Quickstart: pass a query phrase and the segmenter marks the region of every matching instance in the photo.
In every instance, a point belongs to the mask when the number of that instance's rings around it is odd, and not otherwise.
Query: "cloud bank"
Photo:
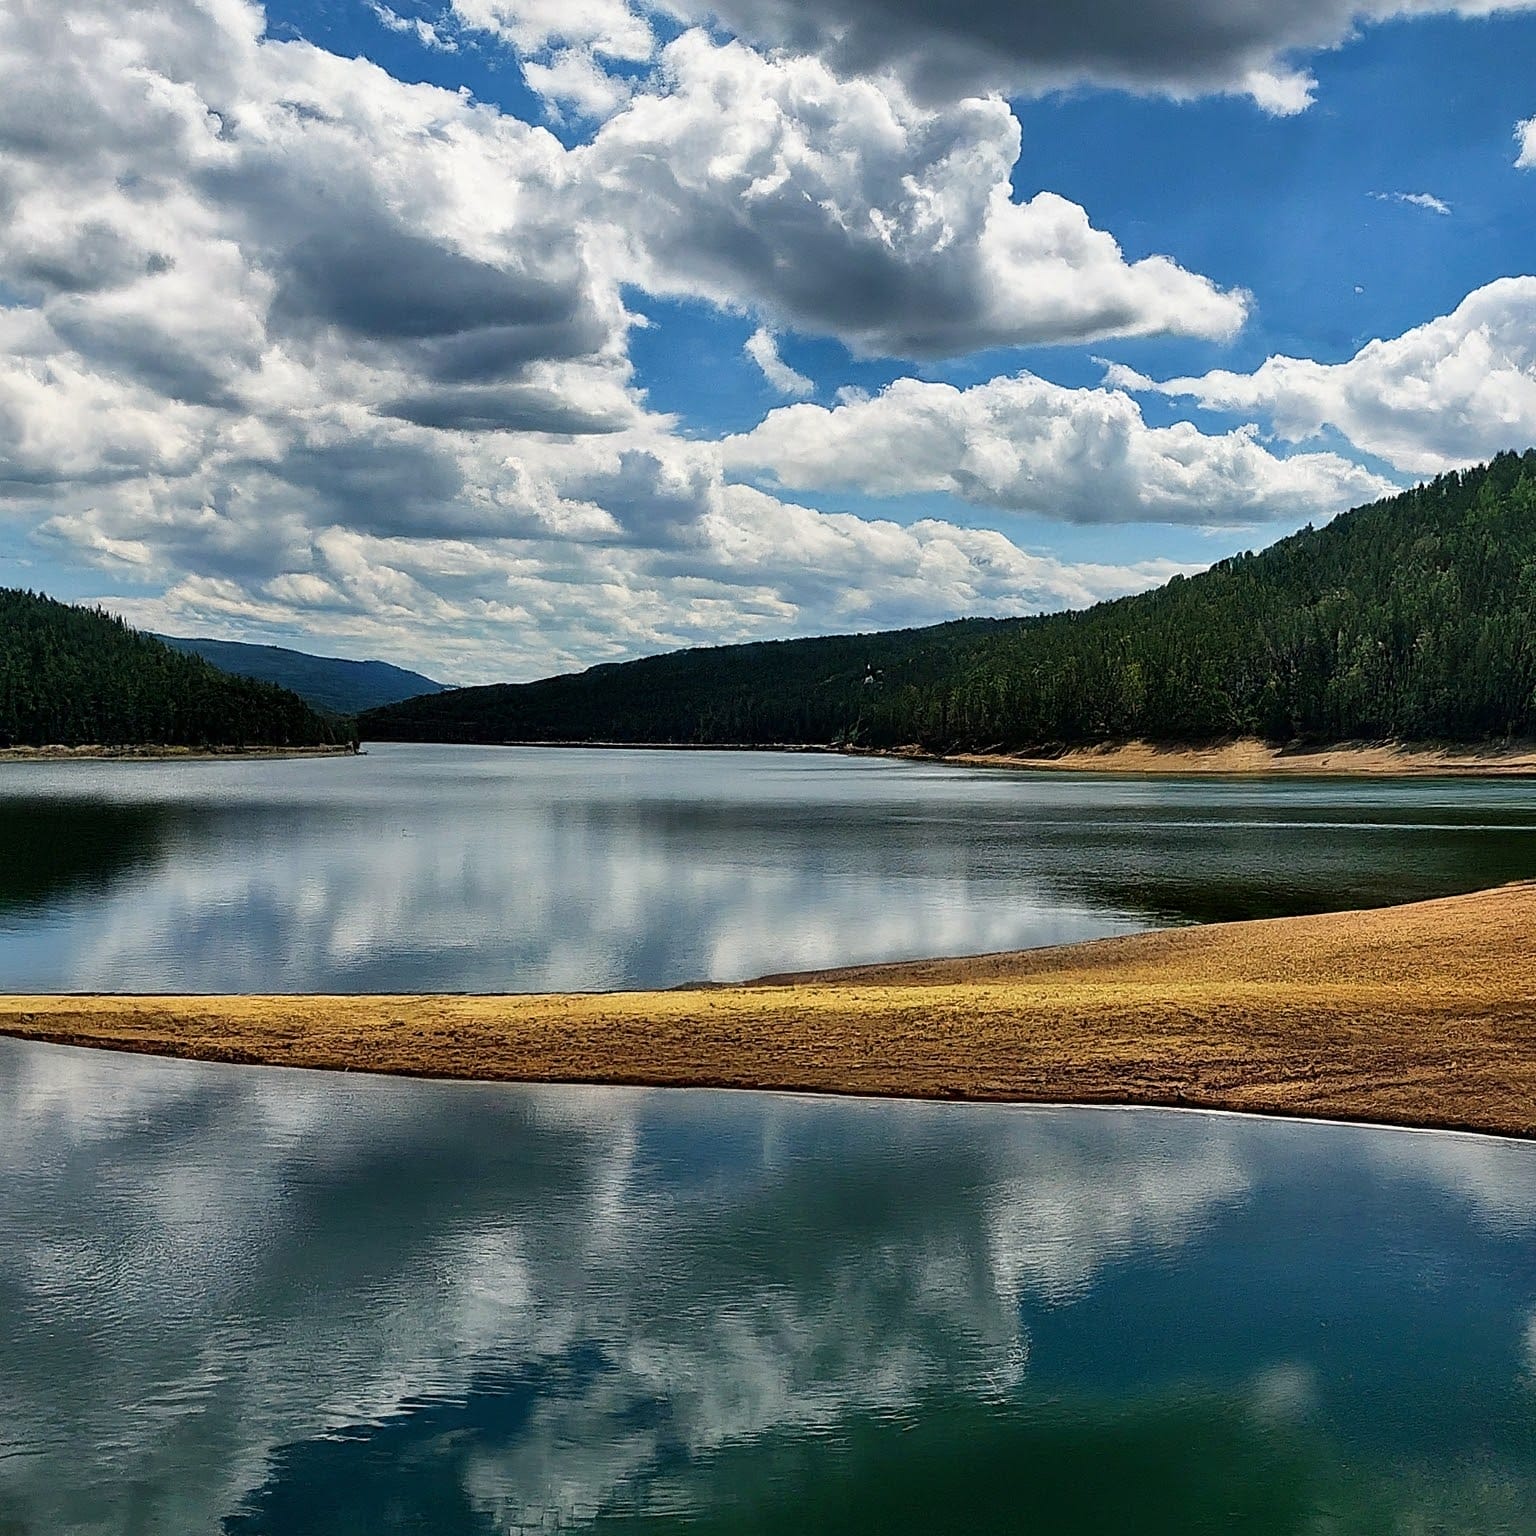
[[[751,355],[781,390],[806,388],[775,351],[767,326],[787,322],[873,352],[936,354],[1010,342],[1158,332],[1221,336],[1241,322],[1246,302],[1160,256],[1130,263],[1079,207],[1049,193],[1016,204],[1007,187],[1020,129],[999,100],[921,107],[897,83],[847,80],[816,59],[772,56],[688,31],[655,56],[655,74],[577,148],[458,92],[401,82],[369,62],[266,36],[261,11],[241,0],[166,0],[163,4],[17,0],[0,18],[0,504],[63,558],[101,566],[123,612],[159,627],[239,635],[314,632],[466,678],[535,673],[679,644],[1085,603],[1161,580],[1164,562],[1072,566],[940,519],[902,525],[814,511],[727,480],[717,447],[681,441],[636,387],[628,352],[635,294],[687,295],[763,318]],[[487,4],[459,12],[552,61],[575,46],[609,62],[650,57],[651,31],[622,8]]]
[[[923,100],[936,101],[983,93],[1036,94],[1091,85],[1188,98],[1214,93],[1246,95],[1265,112],[1288,116],[1310,105],[1317,84],[1297,61],[1345,42],[1363,24],[1438,14],[1474,17],[1530,9],[1530,0],[1274,0],[1264,4],[1230,0],[1082,0],[1069,6],[1053,0],[957,0],[939,7],[924,0],[828,0],[813,6],[797,0],[667,0],[659,8],[693,20],[708,19],[755,43],[820,56],[843,73],[898,76]],[[616,0],[590,0],[576,15],[616,17],[628,9]],[[494,0],[502,11],[543,15],[545,7],[530,0]],[[456,9],[467,14],[486,8],[486,0],[455,0]]]
[[[749,321],[748,358],[790,400],[816,387],[777,354],[778,333],[836,339],[857,357],[941,361],[993,348],[1162,336],[1223,340],[1242,327],[1252,301],[1163,255],[1129,256],[1084,208],[1051,190],[1016,199],[1021,123],[992,85],[1041,90],[1078,79],[1166,91],[1247,90],[1280,109],[1296,82],[1282,61],[1402,5],[1176,6],[1001,7],[838,0],[828,9],[728,0],[709,16],[747,39],[610,0],[459,0],[441,26],[380,5],[379,21],[441,51],[471,32],[514,49],[532,88],[591,121],[573,143],[457,91],[400,81],[366,60],[271,36],[247,0],[15,0],[0,12],[0,507],[60,565],[96,567],[115,608],[154,627],[244,637],[312,635],[468,680],[525,676],[670,646],[1084,604],[1162,580],[1169,562],[1071,563],[941,515],[905,523],[804,507],[790,493],[926,494],[1078,522],[1157,520],[1211,526],[1315,518],[1382,493],[1390,482],[1331,453],[1274,453],[1259,428],[1299,441],[1328,426],[1405,473],[1437,468],[1532,435],[1530,278],[1482,289],[1452,316],[1334,366],[1275,357],[1252,375],[1216,372],[1155,387],[1247,418],[1235,431],[1148,425],[1131,394],[1151,383],[1122,370],[1101,390],[1068,389],[1018,371],[964,389],[901,377],[874,400],[782,409],[723,443],[702,441],[648,401],[629,354],[651,298],[682,299]]]
[[[1246,429],[1208,436],[1189,423],[1151,428],[1134,400],[1120,389],[1068,389],[1023,372],[962,390],[947,384],[900,379],[877,397],[825,407],[805,403],[775,410],[753,431],[727,440],[722,449],[726,464],[737,471],[767,470],[777,485],[795,490],[829,486],[883,497],[912,492],[944,492],[976,505],[1034,513],[1084,524],[1146,520],[1207,525],[1237,525],[1331,512],[1390,493],[1395,485],[1330,452],[1276,458]]]
[[[691,31],[669,46],[660,58],[660,88],[641,93],[572,156],[587,209],[622,241],[622,273],[652,293],[681,294],[754,310],[778,324],[838,337],[861,353],[901,357],[945,357],[996,346],[1163,333],[1224,338],[1241,326],[1249,302],[1159,255],[1128,263],[1112,236],[1093,228],[1083,208],[1049,192],[1015,203],[1008,179],[1021,151],[1019,122],[1001,99],[970,99],[939,108],[920,107],[897,84],[841,76],[815,57],[762,54]]]

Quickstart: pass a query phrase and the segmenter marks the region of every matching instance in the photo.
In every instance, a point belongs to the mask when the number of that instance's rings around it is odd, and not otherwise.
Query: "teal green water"
[[[1536,784],[1515,781],[1163,780],[1027,774],[809,755],[374,746],[361,758],[281,762],[0,764],[0,991],[486,991],[659,986],[841,964],[1075,941],[1161,924],[1317,911],[1445,894],[1536,874]]]
[[[0,1525],[7,1535],[227,1532],[247,1536],[482,1536],[509,1531],[849,1533],[1022,1532],[1040,1536],[1529,1536],[1536,1528],[1536,1146],[1482,1139],[1167,1113],[823,1101],[773,1096],[420,1083],[152,1061],[0,1041]]]

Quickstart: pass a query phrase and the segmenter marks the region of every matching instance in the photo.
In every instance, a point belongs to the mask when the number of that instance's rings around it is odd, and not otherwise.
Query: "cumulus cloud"
[[[672,0],[671,9],[693,16],[712,15],[733,31],[758,42],[818,54],[840,70],[858,74],[896,73],[924,100],[951,100],[977,92],[1039,93],[1082,85],[1108,86],[1184,98],[1215,92],[1249,95],[1264,111],[1285,115],[1305,109],[1316,84],[1293,61],[1296,56],[1338,46],[1362,24],[1397,17],[1443,14],[1477,16],[1530,8],[1531,0],[1274,0],[1261,4],[1214,0],[956,0],[937,6],[929,0],[827,0],[812,6],[797,0]]]
[[[1270,5],[1232,4],[1230,0],[1090,0],[1067,6],[1048,0],[962,0],[939,7],[922,0],[832,0],[813,6],[790,0],[453,0],[453,13],[461,24],[494,33],[533,65],[533,81],[542,82],[549,62],[587,77],[588,92],[628,91],[627,69],[619,68],[652,60],[655,16],[720,28],[767,49],[815,56],[845,75],[896,79],[925,104],[951,103],[976,94],[1036,95],[1088,85],[1157,94],[1181,100],[1212,94],[1247,96],[1262,112],[1283,117],[1304,112],[1314,101],[1318,83],[1301,61],[1308,55],[1338,47],[1369,23],[1431,15],[1474,17],[1531,9],[1536,0],[1279,0]],[[593,80],[607,71],[608,86]]]
[[[656,39],[645,15],[622,0],[453,0],[453,16],[463,27],[493,35],[518,53],[526,83],[546,100],[560,117],[567,109],[584,118],[601,120],[627,101],[634,87],[633,69],[652,59]]]
[[[1206,409],[1264,414],[1283,438],[1299,442],[1331,427],[1361,449],[1413,474],[1431,474],[1481,461],[1496,452],[1536,442],[1536,276],[1501,279],[1473,292],[1452,312],[1388,340],[1373,340],[1345,362],[1333,364],[1275,355],[1250,374],[1221,371],[1156,384],[1165,395],[1193,398]]]
[[[462,385],[548,383],[554,371],[605,396],[598,414],[613,414],[629,374],[624,352],[628,320],[611,279],[595,271],[563,205],[564,151],[547,133],[477,107],[459,93],[402,84],[362,60],[343,60],[306,44],[261,42],[259,14],[246,6],[127,8],[73,4],[68,18],[28,0],[1,20],[0,142],[6,142],[9,218],[0,234],[0,268],[53,336],[53,350],[106,377],[131,379],[173,400],[237,409],[306,409],[347,397],[362,406],[443,388],[445,412]],[[57,69],[89,108],[79,116],[63,90],[50,102],[30,101],[28,81]],[[89,260],[63,263],[71,229],[90,229]]]
[[[1220,435],[1205,435],[1189,423],[1151,428],[1134,400],[1119,389],[1069,389],[1024,372],[966,388],[901,379],[873,399],[849,401],[829,408],[804,403],[775,410],[754,431],[728,439],[721,448],[726,464],[737,471],[767,470],[779,486],[800,490],[816,487],[854,489],[872,496],[941,491],[978,505],[1030,512],[1084,523],[1144,520],[1223,525],[1322,515],[1390,493],[1396,486],[1334,454],[1272,455],[1249,427]]]
[[[784,362],[779,353],[776,338],[766,328],[760,327],[747,339],[743,351],[759,368],[770,385],[780,393],[792,396],[806,396],[814,391],[814,382]]]
[[[1518,123],[1515,132],[1516,139],[1520,149],[1516,163],[1518,168],[1527,169],[1536,168],[1536,117]]]
[[[813,56],[765,55],[691,31],[666,47],[657,86],[640,94],[574,155],[593,210],[612,221],[630,275],[652,293],[679,293],[752,309],[771,321],[838,336],[865,354],[950,356],[983,347],[1165,333],[1225,338],[1243,323],[1248,301],[1158,255],[1129,263],[1111,235],[1092,227],[1082,207],[1047,191],[1022,204],[1013,200],[1009,176],[1020,153],[1020,124],[1001,99],[970,99],[938,109],[919,106],[895,83],[841,77]]]
[[[452,0],[452,12],[463,25],[489,32],[525,54],[558,47],[581,47],[615,60],[644,61],[651,56],[655,42],[651,25],[639,8],[621,0]]]

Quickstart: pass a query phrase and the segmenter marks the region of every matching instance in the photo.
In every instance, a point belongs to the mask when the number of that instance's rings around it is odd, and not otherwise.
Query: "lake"
[[[785,970],[1076,941],[1163,924],[1319,911],[1446,894],[1536,875],[1536,785],[1514,780],[1140,779],[1026,773],[827,755],[371,745],[363,757],[274,761],[12,763],[0,769],[0,991],[517,991],[662,986]]]
[[[491,1532],[1040,1533],[1044,1536],[1531,1536],[1536,1510],[1536,1144],[1168,1112],[820,1100],[768,1095],[432,1083],[160,1061],[0,1040],[0,1528],[6,1535],[489,1536]]]

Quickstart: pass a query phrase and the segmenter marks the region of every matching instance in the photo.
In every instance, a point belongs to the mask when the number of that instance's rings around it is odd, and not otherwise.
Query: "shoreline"
[[[1210,745],[1181,745],[1134,741],[1071,748],[1045,753],[976,752],[938,753],[913,745],[889,748],[869,748],[803,743],[716,743],[555,740],[476,742],[403,742],[386,744],[655,752],[762,753],[885,759],[1033,772],[1065,772],[1148,777],[1222,776],[1385,777],[1536,777],[1536,741],[1471,748],[1463,744],[1353,741],[1306,747],[1279,747],[1255,738],[1242,738]]]
[[[0,747],[0,762],[133,761],[281,760],[298,758],[359,755],[360,746],[339,744],[326,746],[294,747],[216,747],[200,748],[154,745],[111,747],[96,745],[72,746]]]
[[[1203,747],[1164,746],[1143,741],[1073,749],[1049,756],[979,753],[946,755],[943,761],[972,766],[1013,768],[1039,772],[1074,772],[1151,776],[1220,775],[1224,776],[1395,777],[1536,777],[1536,744],[1526,743],[1495,748],[1473,749],[1448,745],[1399,743],[1342,743],[1307,749],[1279,748],[1255,739],[1241,739],[1230,743]]]
[[[1529,935],[1536,930],[1536,882],[1395,908],[1167,930],[1052,949],[817,972],[669,991],[492,996],[0,997],[0,1033],[41,1041],[226,1062],[508,1081],[750,1089],[886,1097],[1190,1108],[1536,1138],[1536,969],[1529,960]]]

